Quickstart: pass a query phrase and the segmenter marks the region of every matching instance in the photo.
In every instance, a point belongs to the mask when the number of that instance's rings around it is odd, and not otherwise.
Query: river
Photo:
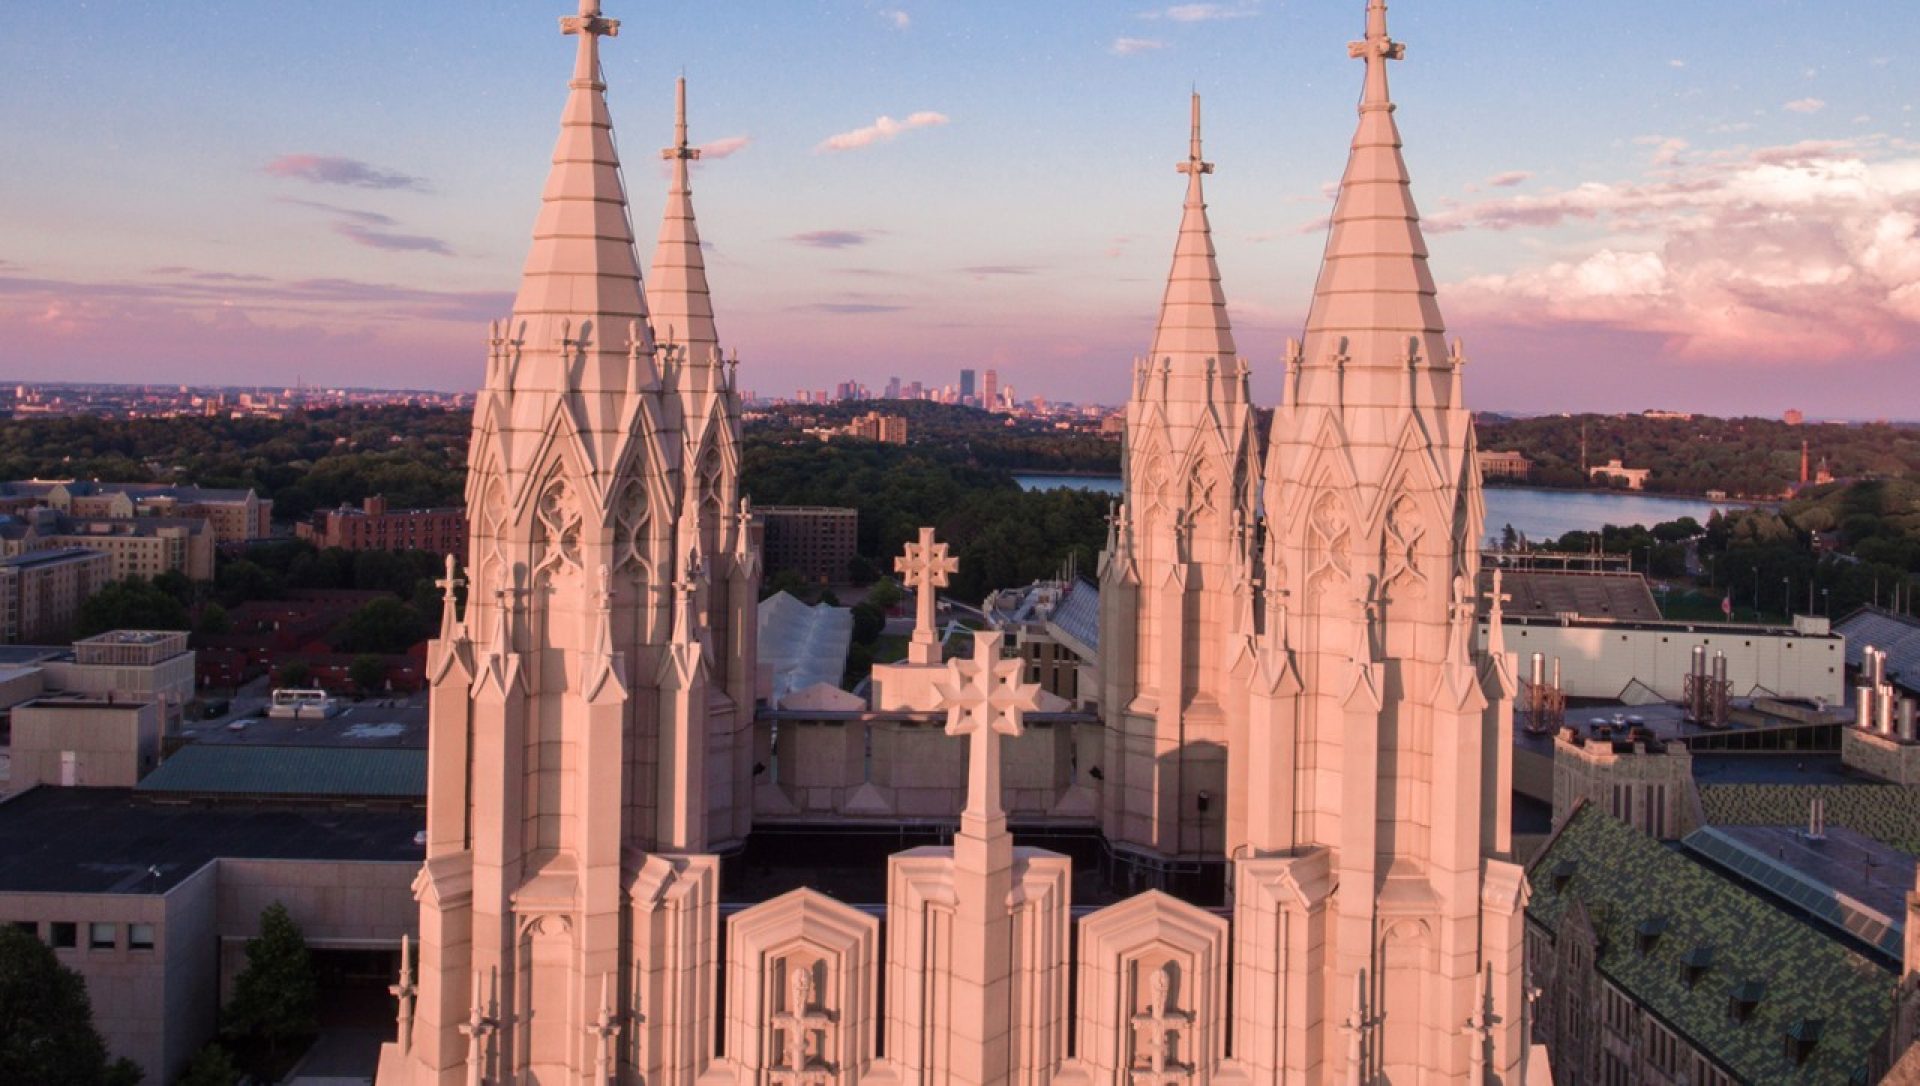
[[[1553,539],[1571,530],[1595,531],[1607,524],[1648,526],[1689,516],[1704,524],[1713,510],[1740,507],[1742,503],[1622,492],[1594,492],[1522,487],[1490,487],[1485,490],[1487,511],[1486,528],[1488,536],[1497,536],[1506,524],[1533,540]],[[1117,495],[1120,491],[1119,477],[1042,474],[1021,474],[1014,477],[1023,488],[1031,490],[1070,487]]]

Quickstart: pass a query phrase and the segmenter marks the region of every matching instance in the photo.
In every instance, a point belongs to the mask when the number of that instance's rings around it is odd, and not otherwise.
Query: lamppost
[[[1820,591],[1821,603],[1820,614],[1830,616],[1830,608],[1829,589],[1824,587]]]
[[[1783,578],[1783,618],[1791,622],[1791,577],[1787,576]]]

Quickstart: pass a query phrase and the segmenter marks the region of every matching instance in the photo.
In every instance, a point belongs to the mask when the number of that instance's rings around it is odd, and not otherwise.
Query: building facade
[[[1532,461],[1518,451],[1483,451],[1476,454],[1483,478],[1498,478],[1524,481],[1530,477]]]
[[[105,553],[111,562],[112,580],[136,576],[150,579],[166,572],[178,572],[198,582],[213,579],[216,537],[205,519],[155,516],[127,517],[75,517],[44,507],[18,514],[0,515],[0,557],[10,557],[49,549],[80,548]]]
[[[219,489],[159,484],[111,483],[69,480],[0,482],[0,506],[13,513],[36,507],[50,508],[79,519],[124,519],[153,516],[206,521],[218,543],[236,543],[271,536],[272,502],[249,489]]]
[[[368,497],[357,510],[348,506],[315,514],[311,522],[298,525],[297,534],[319,547],[351,550],[421,550],[465,561],[469,522],[463,509],[390,509],[384,497]]]
[[[768,576],[791,571],[814,584],[843,584],[850,577],[849,568],[857,554],[858,530],[858,509],[847,507],[800,506],[761,506],[755,512],[763,527],[763,552]]]
[[[112,579],[113,562],[109,555],[92,549],[59,547],[0,558],[0,640],[9,643],[42,643],[61,640],[68,634],[84,601]]]

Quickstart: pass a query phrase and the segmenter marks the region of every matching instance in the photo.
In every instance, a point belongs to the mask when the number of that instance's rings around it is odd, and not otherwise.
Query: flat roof
[[[391,705],[365,704],[354,705],[334,717],[323,719],[271,718],[263,709],[251,715],[206,722],[186,722],[182,731],[205,744],[292,747],[378,747],[426,749],[428,712],[425,706],[396,703]],[[247,720],[245,727],[234,731],[229,724]]]
[[[413,843],[426,822],[420,810],[369,810],[262,804],[203,805],[160,801],[129,789],[37,787],[0,803],[0,892],[163,894],[209,863],[218,858],[372,861],[419,864],[424,858],[424,846]]]
[[[27,568],[45,565],[53,565],[69,561],[90,559],[96,556],[103,556],[103,552],[81,547],[61,547],[30,552],[0,559],[0,566],[18,568]]]
[[[1707,727],[1688,720],[1683,706],[1669,701],[1635,705],[1618,702],[1568,704],[1565,713],[1565,724],[1578,730],[1592,742],[1595,725],[1646,727],[1660,741],[1682,741],[1732,735],[1769,733],[1787,730],[1835,726],[1836,722],[1809,723],[1779,717],[1774,724],[1761,726],[1733,720],[1724,728]],[[1552,753],[1554,732],[1534,733],[1525,728],[1523,706],[1516,700],[1516,726],[1513,732],[1515,745],[1544,755]],[[1754,698],[1732,698],[1729,703],[1732,709],[1749,710]]]
[[[427,757],[424,749],[338,746],[276,746],[197,742],[182,746],[136,785],[137,791],[213,795],[406,799],[424,800],[426,793]]]
[[[69,646],[17,645],[0,645],[0,666],[11,666],[20,667],[33,665],[71,653]]]
[[[1787,868],[1799,872],[1884,914],[1897,927],[1904,927],[1907,892],[1915,885],[1916,857],[1843,826],[1827,825],[1823,841],[1808,839],[1805,824],[1793,826],[1725,825],[1715,828]]]

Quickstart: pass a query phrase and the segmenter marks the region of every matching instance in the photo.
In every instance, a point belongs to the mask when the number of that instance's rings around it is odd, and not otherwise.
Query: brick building
[[[348,550],[421,550],[465,560],[469,525],[463,508],[390,510],[384,497],[376,496],[365,499],[359,509],[344,505],[337,509],[316,513],[310,522],[298,525],[296,534],[322,548],[336,547]]]
[[[857,553],[858,512],[852,508],[812,506],[761,506],[754,511],[764,524],[763,553],[767,575],[791,570],[815,584],[843,583],[848,579],[850,566]]]

